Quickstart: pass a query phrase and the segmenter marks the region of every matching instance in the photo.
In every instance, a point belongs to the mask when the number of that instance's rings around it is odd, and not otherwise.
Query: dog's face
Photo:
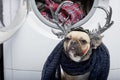
[[[65,39],[64,44],[64,48],[66,53],[65,54],[72,60],[76,62],[78,62],[82,59],[80,58],[87,53],[90,47],[90,38],[88,34],[84,32],[80,31],[70,31],[72,32],[68,33]]]

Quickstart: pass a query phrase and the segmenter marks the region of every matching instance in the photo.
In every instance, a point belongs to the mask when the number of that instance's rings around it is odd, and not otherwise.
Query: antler
[[[114,22],[115,21],[111,21],[112,13],[112,9],[113,8],[109,7],[110,11],[109,11],[103,7],[99,6],[95,8],[99,8],[105,11],[106,15],[107,15],[105,24],[102,28],[101,26],[98,22],[98,26],[99,24],[98,29],[93,30],[92,32],[100,35],[101,34],[109,28],[111,27]]]
[[[61,15],[60,11],[63,5],[65,4],[69,5],[73,5],[73,2],[69,1],[65,1],[61,3],[58,7],[56,11],[54,12],[50,6],[50,9],[52,16],[53,19],[51,21],[57,25],[59,30],[62,32],[56,32],[53,30],[52,29],[53,35],[54,33],[57,37],[58,35],[58,38],[64,38],[62,37],[66,36],[66,34],[72,29],[70,28],[74,28],[72,27],[74,25],[70,24],[65,24],[66,22],[69,18],[69,15],[67,18],[63,18],[65,19],[61,22],[60,23],[59,16]],[[99,6],[94,8],[99,8],[105,11],[106,15],[107,15],[105,24],[102,28],[101,26],[98,22],[98,26],[99,24],[98,29],[96,29],[92,31],[89,32],[91,38],[98,38],[98,36],[101,37],[101,35],[99,34],[101,34],[109,28],[111,27],[111,25],[115,22],[111,21],[112,13],[112,9],[113,8],[109,7],[109,10],[108,10],[103,7]],[[78,27],[73,27],[76,28],[82,27],[80,26],[76,26]],[[72,21],[71,23],[73,23]]]
[[[104,10],[107,16],[106,18],[106,22],[104,26],[102,28],[101,25],[98,23],[99,24],[98,29],[93,30],[89,32],[90,35],[92,48],[95,49],[102,43],[102,38],[104,37],[100,35],[109,28],[111,27],[114,22],[112,20],[111,22],[112,13],[112,9],[113,8],[109,7],[110,11],[109,11],[103,7],[102,7],[99,6],[95,8],[99,8],[103,10]]]
[[[57,37],[58,35],[58,38],[62,37],[61,38],[67,34],[68,30],[66,29],[65,28],[65,24],[69,17],[69,16],[66,18],[63,19],[65,20],[61,23],[60,24],[59,17],[60,13],[59,12],[64,4],[67,4],[71,5],[74,3],[70,1],[65,1],[61,3],[55,12],[54,13],[51,7],[50,6],[50,10],[53,18],[52,21],[54,23],[59,27],[57,28],[63,32],[55,32],[53,29],[52,31]]]

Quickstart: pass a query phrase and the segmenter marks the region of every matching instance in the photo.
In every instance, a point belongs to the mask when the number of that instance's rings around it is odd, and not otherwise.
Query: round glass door
[[[60,4],[61,4],[65,1],[69,1],[73,3],[73,4],[69,6],[69,3],[63,6],[59,12],[61,15],[59,19],[59,21],[61,21],[62,22],[64,18],[68,18],[68,19],[67,23],[71,23],[74,25],[71,27],[76,27],[82,25],[88,21],[92,16],[94,13],[96,8],[94,7],[98,6],[99,0],[31,0],[32,7],[37,17],[44,23],[49,26],[53,28],[57,28],[56,29],[59,27],[53,23],[52,23],[51,19],[53,19],[52,17],[53,15],[51,14],[50,7],[51,5],[51,9],[52,9],[54,13],[56,11]]]

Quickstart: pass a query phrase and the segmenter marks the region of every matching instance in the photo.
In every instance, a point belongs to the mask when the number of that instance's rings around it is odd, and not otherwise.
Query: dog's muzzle
[[[68,53],[72,53],[74,56],[74,57],[78,56],[82,56],[83,55],[82,50],[79,43],[76,41],[71,41],[69,46],[68,49]]]
[[[76,62],[80,62],[84,57],[88,51],[89,47],[88,48],[87,44],[85,49],[82,49],[83,46],[79,41],[75,40],[69,40],[67,43],[66,47],[65,45],[66,49],[66,55],[72,60]]]

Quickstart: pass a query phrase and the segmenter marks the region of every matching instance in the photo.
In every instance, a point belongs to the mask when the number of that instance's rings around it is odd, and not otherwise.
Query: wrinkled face
[[[82,59],[80,58],[87,53],[90,47],[90,38],[87,33],[79,31],[72,31],[69,33],[68,34],[65,39],[64,44],[64,48],[66,52],[66,55],[69,57],[71,57],[69,58],[76,62],[78,62]]]

